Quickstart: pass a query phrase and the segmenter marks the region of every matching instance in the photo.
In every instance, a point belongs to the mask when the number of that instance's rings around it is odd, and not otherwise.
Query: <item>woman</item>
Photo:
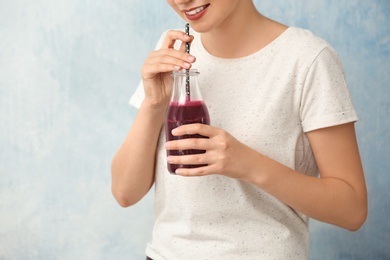
[[[348,93],[341,65],[333,49],[324,41],[306,30],[286,26],[267,18],[257,11],[252,0],[167,0],[169,4],[194,31],[190,37],[181,31],[172,30],[163,35],[156,51],[152,51],[142,67],[142,83],[129,101],[140,109],[127,136],[112,161],[112,191],[119,204],[125,207],[136,204],[155,183],[155,222],[153,237],[146,250],[147,255],[152,259],[308,259],[308,217],[354,231],[361,227],[367,216],[367,198],[365,182],[354,127],[357,117]],[[200,134],[208,139],[188,139],[166,142],[161,131],[172,88],[171,72],[196,67],[200,72],[200,87],[210,113],[211,126],[199,124],[184,125],[174,129],[173,135]],[[207,151],[203,154],[166,157],[166,150],[198,149]],[[168,174],[166,162],[174,164],[203,164],[208,166],[177,170],[175,175]],[[186,42],[191,42],[191,55],[185,52]],[[178,41],[180,48],[174,48]]]

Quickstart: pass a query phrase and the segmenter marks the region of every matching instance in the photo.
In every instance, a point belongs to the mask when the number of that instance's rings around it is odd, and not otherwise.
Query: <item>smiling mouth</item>
[[[192,16],[197,14],[201,12],[206,9],[209,5],[208,3],[207,5],[206,5],[192,9],[188,11],[185,11],[185,14],[189,16]]]

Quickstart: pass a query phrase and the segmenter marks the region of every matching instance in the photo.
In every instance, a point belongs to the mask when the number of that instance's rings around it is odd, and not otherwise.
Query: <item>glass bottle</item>
[[[172,75],[174,79],[171,99],[167,109],[165,124],[165,131],[166,141],[176,140],[188,138],[207,138],[198,134],[193,135],[175,136],[171,134],[172,129],[182,125],[195,123],[210,124],[210,120],[208,110],[205,104],[200,91],[197,79],[199,72],[195,69],[188,70],[174,71]],[[204,153],[204,150],[167,150],[167,156],[172,155],[183,155]],[[168,162],[167,166],[170,173],[175,174],[175,170],[179,168],[192,168],[204,165],[185,165],[169,164]]]

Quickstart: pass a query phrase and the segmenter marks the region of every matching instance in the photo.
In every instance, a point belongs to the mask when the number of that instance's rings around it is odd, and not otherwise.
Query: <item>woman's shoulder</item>
[[[331,45],[324,39],[320,37],[311,31],[310,30],[297,27],[289,27],[282,36],[283,38],[279,44],[279,48],[284,55],[290,55],[297,58],[301,60],[303,59],[311,62],[316,59],[321,53],[325,53],[333,56],[337,54]]]
[[[327,41],[315,34],[311,31],[310,30],[297,27],[289,27],[286,31],[287,39],[290,43],[291,45],[295,45],[298,47],[302,47],[311,49],[314,48],[318,48],[322,49],[329,46],[330,48],[330,44]]]

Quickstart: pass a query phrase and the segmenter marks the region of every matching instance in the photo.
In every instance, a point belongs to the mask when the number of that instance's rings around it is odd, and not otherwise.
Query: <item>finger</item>
[[[199,166],[201,167],[191,168],[178,168],[175,172],[177,175],[189,177],[204,176],[212,174],[212,173],[209,166]]]
[[[210,140],[207,138],[184,138],[186,139],[181,139],[177,140],[169,141],[165,143],[165,148],[168,150],[189,150],[193,149],[198,150],[207,150],[211,149]]]
[[[214,128],[208,125],[199,123],[194,123],[196,124],[190,124],[182,125],[172,130],[172,135],[176,136],[191,135],[197,134],[211,138],[217,134]]]
[[[154,79],[156,76],[157,75],[161,73],[169,73],[175,70],[180,70],[181,68],[180,66],[176,66],[171,64],[166,64],[161,63],[157,64],[152,64],[144,65],[141,70],[142,79],[145,80]]]
[[[153,78],[156,74],[174,71],[175,70],[188,69],[192,68],[191,61],[195,60],[195,57],[188,55],[180,56],[180,58],[176,58],[179,56],[174,56],[166,54],[160,54],[158,55],[152,54],[145,62],[142,68],[142,74],[144,78]]]
[[[182,44],[180,46],[179,50],[182,52],[186,52],[186,43],[188,42],[182,42]],[[194,38],[194,36],[190,35],[191,39],[189,42],[191,44]]]
[[[170,48],[174,48],[175,43],[178,39],[179,40],[183,42],[189,42],[193,39],[184,32],[183,31],[171,30],[172,31],[168,31],[161,48],[163,49]]]
[[[167,156],[167,161],[169,164],[184,165],[208,165],[209,163],[208,156],[204,153],[200,153],[198,154],[192,154],[184,155],[172,156],[174,155]]]
[[[161,59],[169,57],[178,59],[184,61],[193,63],[196,59],[193,55],[180,51],[172,49],[160,49],[162,50],[153,51],[150,53],[148,58],[147,61],[150,61],[156,59]]]
[[[189,54],[180,52],[175,50],[170,50],[166,49],[168,50],[156,51],[155,53],[151,53],[149,57],[145,62],[145,64],[152,64],[163,63],[170,64],[183,67],[188,68],[192,65],[189,65],[194,62],[196,59],[195,57]]]
[[[188,69],[189,69],[193,66],[189,63],[185,62],[177,62],[167,63],[159,62],[161,63],[156,63],[146,64],[142,67],[142,71],[141,72],[144,78],[153,78],[156,74],[161,73],[171,72],[175,70]]]
[[[217,164],[213,164],[215,163],[204,161],[207,162],[204,166],[202,166],[191,168],[179,168],[174,172],[178,175],[185,176],[202,176],[216,174],[220,174],[224,175],[224,170]]]

